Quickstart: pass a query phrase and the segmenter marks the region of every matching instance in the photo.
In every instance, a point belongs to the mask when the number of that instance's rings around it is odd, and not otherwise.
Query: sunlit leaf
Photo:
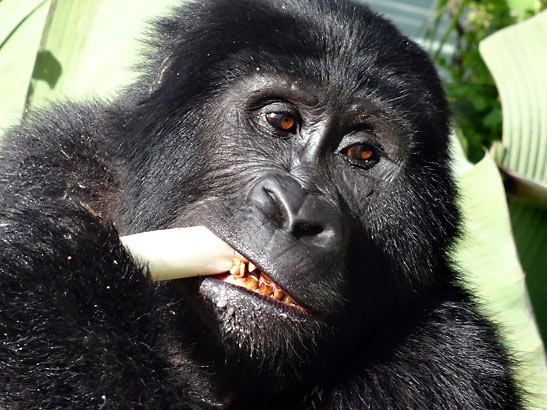
[[[547,406],[547,370],[543,347],[528,300],[524,274],[520,265],[513,238],[508,210],[505,199],[505,191],[496,165],[490,155],[486,155],[477,165],[466,171],[465,162],[460,152],[458,163],[457,172],[461,173],[458,179],[462,197],[462,210],[465,222],[465,234],[454,257],[464,273],[464,280],[468,285],[483,301],[483,311],[502,326],[502,333],[506,338],[512,351],[521,362],[521,368],[518,376],[527,390],[538,395],[532,403],[530,408],[542,408]]]
[[[46,17],[50,6],[50,1],[42,0],[2,0],[0,4],[0,74],[0,137],[3,129],[18,119],[23,112],[28,85],[30,80]]]
[[[68,97],[75,99],[95,97],[114,96],[121,86],[128,84],[135,78],[134,66],[139,50],[142,46],[138,40],[143,38],[144,21],[168,11],[168,6],[179,3],[175,0],[158,0],[151,2],[136,2],[129,0],[80,0],[78,1],[60,1],[48,18],[50,24],[44,36],[41,48],[41,59],[34,70],[33,87],[29,96],[29,103],[34,106],[40,106],[47,99],[57,100]]]
[[[496,33],[481,43],[480,50],[499,88],[503,113],[503,134],[502,143],[496,146],[493,153],[495,160],[505,168],[536,181],[547,183],[547,11],[522,23]],[[547,211],[515,197],[511,197],[509,204],[512,225],[519,256],[525,272],[531,300],[543,338],[547,341]]]

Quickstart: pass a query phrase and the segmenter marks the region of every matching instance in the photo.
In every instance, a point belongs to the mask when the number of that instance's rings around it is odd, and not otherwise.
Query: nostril
[[[292,233],[295,238],[299,240],[308,237],[315,237],[322,233],[324,229],[321,225],[304,222],[297,222],[293,228]]]

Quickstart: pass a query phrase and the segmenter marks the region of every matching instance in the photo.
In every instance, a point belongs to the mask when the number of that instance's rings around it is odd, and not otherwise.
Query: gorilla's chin
[[[335,328],[298,305],[286,303],[212,277],[181,279],[177,283],[180,292],[203,322],[217,338],[225,355],[225,365],[229,367],[231,362],[237,368],[248,367],[250,372],[259,371],[253,376],[261,378],[281,378],[286,382],[301,379],[303,374],[310,374],[309,368],[321,365],[320,357],[324,356],[326,346],[330,351],[335,345]],[[333,357],[331,350],[327,356]],[[317,351],[320,345],[323,352]]]

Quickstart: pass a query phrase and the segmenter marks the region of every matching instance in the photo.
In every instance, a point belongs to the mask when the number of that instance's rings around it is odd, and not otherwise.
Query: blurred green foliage
[[[502,112],[497,88],[489,71],[479,53],[478,45],[480,41],[503,28],[522,21],[538,13],[547,8],[547,0],[437,0],[436,5],[436,13],[427,28],[426,39],[433,50],[434,59],[445,79],[445,88],[454,113],[457,134],[469,160],[476,163],[484,156],[484,147],[489,148],[493,141],[501,139]],[[454,45],[453,52],[447,52],[447,45]]]

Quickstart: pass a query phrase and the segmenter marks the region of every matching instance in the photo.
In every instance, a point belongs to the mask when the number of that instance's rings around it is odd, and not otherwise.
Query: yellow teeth
[[[236,272],[239,272],[239,264],[235,265],[235,264],[231,267],[230,272],[230,274],[233,275],[235,275]]]
[[[296,304],[293,299],[288,296],[283,290],[279,289],[267,275],[257,269],[257,267],[240,254],[236,252],[233,258],[232,266],[229,272],[233,277],[235,279],[244,279],[242,286],[248,290],[256,292],[282,302],[295,305]]]
[[[285,296],[285,293],[280,289],[276,289],[273,295],[274,299],[279,300],[283,300]]]
[[[258,292],[259,290],[259,293],[267,296],[271,296],[274,292],[273,287],[271,286],[266,283],[262,283],[259,287]]]
[[[245,288],[251,291],[258,289],[259,285],[259,279],[252,275],[249,275],[246,279],[244,284]]]
[[[239,268],[239,277],[244,277],[246,274],[246,264],[244,263],[240,263]]]
[[[288,295],[284,297],[283,302],[287,303],[288,304],[296,304],[294,300],[289,296]]]

